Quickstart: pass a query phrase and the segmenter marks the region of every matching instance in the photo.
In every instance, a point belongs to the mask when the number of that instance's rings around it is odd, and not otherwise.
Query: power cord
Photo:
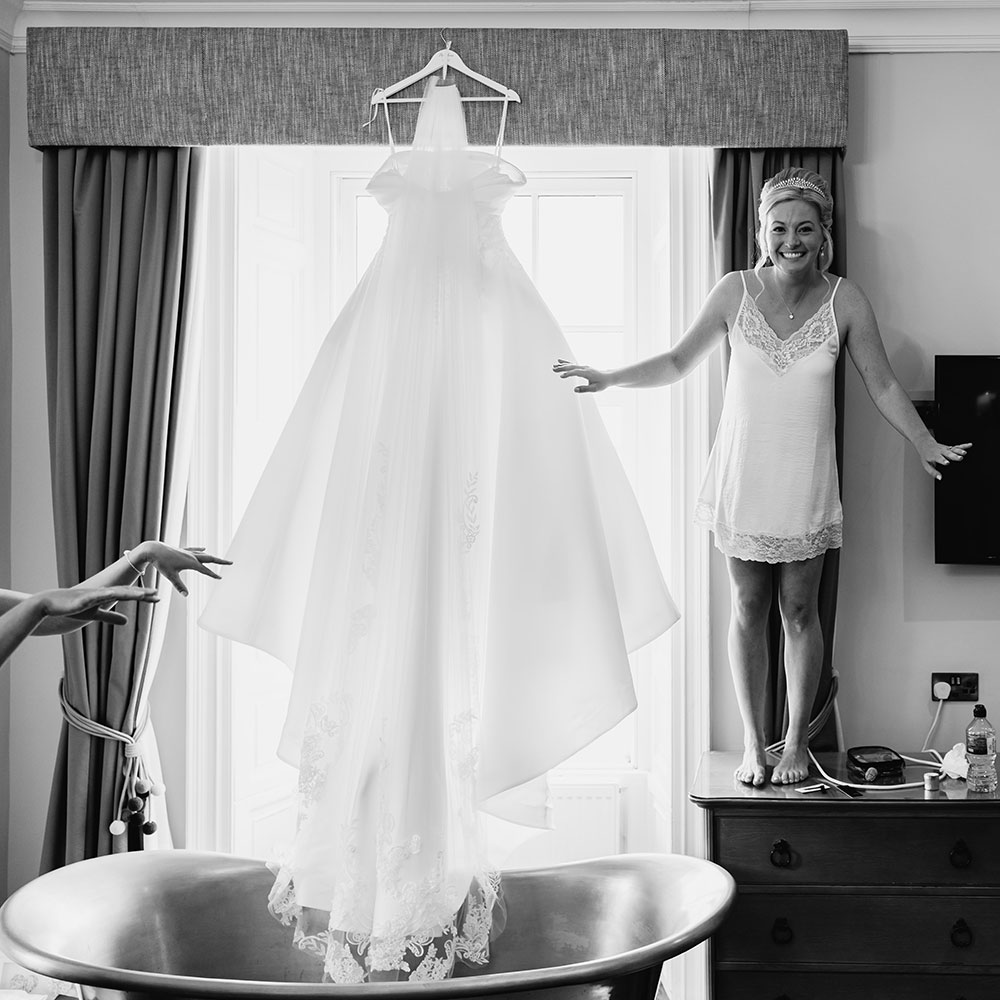
[[[942,710],[944,704],[944,700],[939,700],[938,705],[933,720],[921,749],[921,753],[927,751],[929,747],[928,746],[938,726]]]
[[[928,746],[935,732],[939,722],[943,706],[946,700],[950,697],[951,691],[951,686],[947,681],[939,680],[933,685],[933,694],[938,700],[938,706],[926,738],[922,747],[922,752],[928,750]]]
[[[825,780],[836,786],[875,792],[891,792],[911,788],[924,788],[923,781],[890,785],[858,784],[847,782],[832,777],[823,769],[810,749],[809,755],[814,765]],[[932,749],[928,751],[937,759],[930,761],[901,754],[902,759],[928,767],[940,767],[943,759],[938,751]]]
[[[836,696],[839,685],[839,674],[834,670],[826,700],[814,719],[810,721],[807,731],[809,741],[822,730],[830,716],[836,710]],[[869,791],[892,791],[907,788],[923,788],[923,781],[881,786],[869,784],[855,784],[831,777],[820,765],[810,749],[809,756],[820,774],[825,780],[834,785]],[[927,746],[939,721],[944,698],[940,699],[936,714],[921,751],[931,753],[935,759],[927,760],[900,754],[903,759],[923,766],[940,768],[943,758],[938,751]],[[786,744],[783,738],[766,747],[764,751],[775,754],[780,754]],[[950,685],[945,695],[950,692]]]

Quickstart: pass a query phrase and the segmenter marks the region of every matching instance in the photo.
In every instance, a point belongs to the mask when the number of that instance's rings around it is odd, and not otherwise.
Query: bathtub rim
[[[735,901],[736,883],[728,871],[709,861],[684,855],[648,853],[625,854],[552,865],[505,870],[504,875],[591,866],[596,862],[615,865],[650,862],[682,868],[694,865],[716,880],[705,892],[724,897],[715,911],[684,930],[641,947],[596,959],[565,965],[497,973],[472,974],[441,981],[349,984],[198,977],[97,965],[45,951],[12,934],[9,925],[10,912],[16,911],[16,898],[39,880],[58,876],[63,869],[52,871],[16,890],[0,908],[0,944],[11,959],[33,972],[60,981],[127,994],[151,994],[211,999],[270,996],[284,998],[400,996],[404,993],[426,997],[450,997],[498,994],[602,982],[624,978],[662,964],[708,938],[716,930]],[[263,862],[226,853],[182,849],[162,852],[195,860],[229,858],[236,862],[263,864]],[[81,866],[104,858],[95,858],[75,863]]]

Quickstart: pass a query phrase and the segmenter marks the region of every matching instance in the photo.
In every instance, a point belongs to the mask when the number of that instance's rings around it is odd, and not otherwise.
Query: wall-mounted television
[[[943,564],[990,564],[1000,566],[1000,355],[937,355],[935,359],[935,398],[934,433],[937,440],[945,444],[974,443],[963,462],[944,467],[942,479],[935,483],[935,562]]]

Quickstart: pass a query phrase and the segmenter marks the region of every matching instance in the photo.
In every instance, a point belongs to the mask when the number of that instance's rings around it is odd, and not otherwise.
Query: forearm
[[[6,663],[13,652],[38,626],[45,618],[45,611],[40,601],[27,595],[21,602],[0,617],[0,666]]]
[[[94,589],[104,587],[134,584],[150,562],[149,542],[142,542],[130,551],[128,559],[123,556],[97,573],[76,585],[75,589]],[[35,632],[39,635],[64,634],[80,628],[87,622],[82,622],[77,618],[54,616],[45,620]],[[116,603],[112,601],[102,606],[104,610],[112,609]]]
[[[897,380],[893,379],[874,398],[875,403],[886,420],[917,449],[921,443],[934,439],[917,412],[912,402]]]
[[[682,378],[684,373],[680,369],[672,351],[667,352],[621,368],[610,371],[610,384],[628,388],[645,388],[660,387],[672,384]]]
[[[47,635],[62,634],[80,628],[82,624],[79,620],[57,616],[44,616],[34,629],[34,635]],[[0,617],[20,607],[33,596],[28,593],[5,590],[0,590]]]
[[[137,577],[137,571],[141,574],[147,566],[150,560],[148,549],[150,545],[146,542],[141,542],[129,551],[128,560],[123,556],[97,573],[78,584],[79,587],[93,587],[113,586],[133,583]]]

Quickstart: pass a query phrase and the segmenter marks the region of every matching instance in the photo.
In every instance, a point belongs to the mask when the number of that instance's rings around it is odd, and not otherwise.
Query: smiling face
[[[768,212],[764,237],[765,251],[770,257],[776,268],[791,275],[817,268],[817,258],[825,239],[818,210],[812,203],[797,199],[791,199],[777,204]]]

